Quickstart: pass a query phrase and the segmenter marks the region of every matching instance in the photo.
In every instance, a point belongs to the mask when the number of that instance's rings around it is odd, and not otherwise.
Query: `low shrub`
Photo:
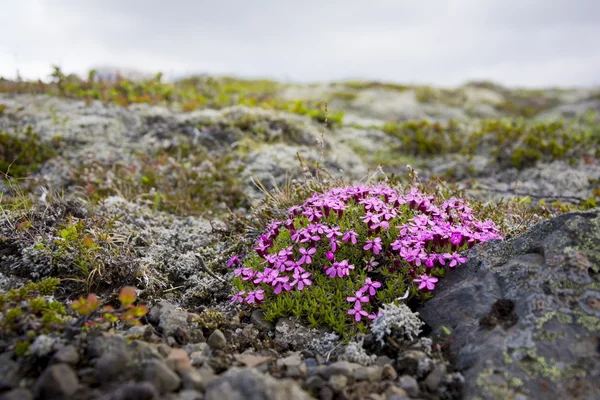
[[[324,193],[316,193],[302,204],[290,207],[287,211],[287,219],[274,221],[269,224],[254,247],[254,253],[246,256],[234,255],[227,264],[235,270],[234,284],[238,290],[231,302],[262,307],[267,321],[290,315],[306,319],[312,327],[326,326],[343,335],[367,331],[369,322],[376,319],[380,306],[391,303],[404,294],[417,301],[424,301],[430,298],[437,282],[449,271],[468,260],[460,253],[478,242],[501,238],[493,221],[478,221],[465,200],[454,197],[444,201],[436,201],[433,195],[426,195],[414,188],[404,194],[388,185],[337,187]]]

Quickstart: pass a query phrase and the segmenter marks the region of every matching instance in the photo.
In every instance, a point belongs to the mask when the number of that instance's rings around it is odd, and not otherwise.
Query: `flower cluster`
[[[358,324],[364,318],[375,319],[377,306],[385,300],[392,300],[408,288],[413,295],[426,299],[447,270],[451,270],[468,260],[459,253],[479,242],[501,238],[492,221],[477,221],[464,199],[452,198],[437,204],[433,196],[423,194],[414,188],[403,194],[387,185],[336,188],[322,194],[316,193],[301,205],[289,208],[286,219],[270,223],[254,247],[255,254],[244,257],[235,254],[227,265],[235,268],[236,286],[241,290],[235,294],[232,301],[253,304],[269,303],[266,308],[274,316],[290,312],[307,317],[317,325],[321,323],[343,327],[345,321],[336,316],[340,311],[333,309],[343,304],[352,306],[343,314]],[[304,304],[313,302],[315,296],[321,302],[322,313]],[[302,295],[307,291],[312,293],[313,297]]]

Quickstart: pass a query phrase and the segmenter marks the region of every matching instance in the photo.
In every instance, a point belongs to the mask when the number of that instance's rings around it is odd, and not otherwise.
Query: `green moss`
[[[510,385],[516,383],[518,384],[520,380],[518,378],[514,378],[509,381],[502,375],[495,373],[492,368],[485,368],[476,379],[476,384],[486,395],[485,399],[498,400],[502,400],[513,399],[516,393],[514,389],[520,387],[520,385],[516,386]],[[493,375],[497,375],[494,379],[490,379]]]
[[[8,133],[0,131],[0,174],[7,174],[13,177],[23,177],[32,172],[38,170],[45,161],[56,155],[56,146],[51,144],[44,143],[38,134],[33,132],[32,128],[29,126],[22,135]]]
[[[4,318],[0,319],[0,339],[13,344],[17,355],[22,356],[26,355],[30,344],[39,334],[49,334],[60,330],[67,319],[65,307],[61,303],[46,297],[52,294],[60,281],[54,278],[49,278],[36,283],[30,282],[26,285],[4,292],[0,292],[0,314],[4,314]]]
[[[555,360],[546,358],[538,355],[537,350],[534,348],[525,350],[525,357],[521,359],[518,363],[522,370],[526,373],[529,378],[534,379],[541,377],[549,379],[553,382],[557,382],[558,380],[569,379],[575,377],[586,377],[586,371],[575,367],[562,367],[557,364]]]

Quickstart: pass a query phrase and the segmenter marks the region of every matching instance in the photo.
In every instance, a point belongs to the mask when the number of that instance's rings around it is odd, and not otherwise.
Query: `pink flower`
[[[243,291],[241,291],[234,295],[231,302],[233,303],[238,302],[242,303],[244,299],[243,300],[243,295],[247,292]]]
[[[449,268],[453,268],[459,264],[463,264],[467,261],[467,257],[462,257],[459,253],[447,254],[448,253],[444,254],[445,258],[450,259]]]
[[[356,302],[354,306],[354,307],[349,310],[348,309],[348,314],[353,315],[356,322],[360,322],[363,316],[367,317],[369,312],[365,312],[367,311],[361,309],[361,304],[360,302]]]
[[[299,251],[302,255],[298,263],[301,264],[305,263],[306,264],[311,264],[312,260],[311,256],[315,254],[317,249],[313,247],[307,250],[303,247],[299,247]]]
[[[355,302],[355,307],[356,305],[356,303],[365,303],[369,302],[369,298],[370,297],[362,295],[364,294],[362,290],[360,290],[356,292],[354,297],[347,297],[347,301],[350,302]]]
[[[348,231],[343,237],[342,240],[347,244],[349,240],[352,244],[357,244],[357,233],[351,230],[352,231]]]
[[[382,249],[382,244],[381,246],[382,239],[378,237],[374,238],[376,239],[366,241],[366,245],[362,248],[365,250],[372,250],[375,255],[379,254]]]
[[[294,273],[294,281],[292,281],[290,285],[293,286],[297,285],[297,289],[301,291],[302,290],[303,290],[305,286],[309,286],[312,285],[312,281],[307,278],[311,275],[309,272],[306,272],[301,274],[297,273]]]
[[[293,288],[287,283],[289,280],[289,276],[281,276],[283,277],[278,277],[274,279],[272,285],[276,286],[273,292],[277,295],[281,293],[282,289],[284,289],[287,291],[291,290]]]
[[[371,296],[375,296],[376,292],[375,288],[380,288],[382,283],[378,282],[373,282],[370,278],[366,278],[365,282],[365,286],[361,287],[360,291],[362,292],[366,292],[368,291]]]
[[[453,232],[450,238],[450,242],[454,245],[458,245],[461,243],[462,239],[462,234],[459,232]]]
[[[413,282],[420,282],[418,289],[422,289],[426,288],[429,290],[434,290],[435,286],[435,283],[438,282],[438,278],[434,277],[429,277],[426,275],[422,275],[421,278],[414,279]]]
[[[244,257],[241,255],[235,255],[231,257],[227,263],[227,266],[230,267],[236,265],[240,265],[241,263],[241,257]]]
[[[264,290],[260,289],[248,293],[248,295],[246,299],[247,304],[250,304],[264,300]]]

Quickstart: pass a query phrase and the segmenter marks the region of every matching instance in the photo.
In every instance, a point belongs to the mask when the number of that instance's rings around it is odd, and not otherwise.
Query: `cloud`
[[[95,65],[112,65],[177,75],[193,73],[231,74],[254,77],[258,76],[307,82],[356,78],[455,86],[471,79],[487,79],[512,86],[600,85],[600,42],[595,38],[600,37],[600,3],[593,0],[566,1],[464,0],[419,2],[394,0],[339,0],[294,2],[277,0],[172,1],[62,0],[21,0],[3,6],[3,23],[0,27],[0,75],[14,76],[16,69],[25,77],[47,77],[52,63],[60,64],[64,71],[82,73]]]

